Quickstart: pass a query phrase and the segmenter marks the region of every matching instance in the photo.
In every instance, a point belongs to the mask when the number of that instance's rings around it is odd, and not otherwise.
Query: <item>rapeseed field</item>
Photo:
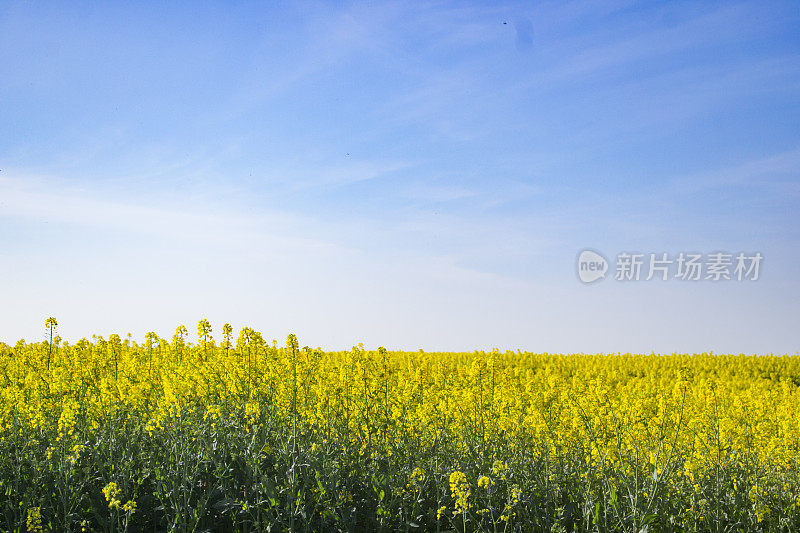
[[[585,531],[799,531],[800,523],[800,358],[796,356],[693,354],[560,354],[513,352],[436,353],[369,350],[360,345],[337,353],[302,347],[293,334],[280,344],[245,326],[236,337],[228,323],[217,334],[206,319],[199,322],[195,336],[181,325],[170,340],[149,332],[142,343],[115,334],[67,343],[56,335],[57,320],[50,318],[45,342],[0,344],[0,531]]]

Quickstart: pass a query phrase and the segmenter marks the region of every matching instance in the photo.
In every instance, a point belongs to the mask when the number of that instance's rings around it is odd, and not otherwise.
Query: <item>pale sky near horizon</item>
[[[659,352],[798,353],[800,338],[800,4],[793,1],[737,2],[635,2],[634,1],[473,3],[75,2],[0,1],[0,341],[43,340],[45,317],[57,316],[64,339],[154,331],[169,339],[179,323],[194,331],[197,320],[208,317],[218,335],[224,322],[255,327],[269,340],[295,332],[301,344],[341,350],[363,341],[367,347],[438,350],[511,349],[557,352]],[[613,267],[606,279],[585,286],[576,275],[576,256],[583,249],[598,250],[612,261],[618,253],[759,252],[764,256],[758,281],[615,281]]]

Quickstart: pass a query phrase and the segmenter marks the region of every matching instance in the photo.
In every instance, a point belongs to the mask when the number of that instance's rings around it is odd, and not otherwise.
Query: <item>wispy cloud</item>
[[[467,198],[472,198],[480,194],[476,191],[466,187],[450,185],[430,185],[423,183],[417,183],[405,189],[402,194],[410,199],[434,203],[439,203],[450,202]]]
[[[243,74],[241,79],[235,81],[236,86],[227,102],[220,106],[221,119],[230,119],[250,112],[277,97],[285,95],[317,74],[323,74],[338,67],[341,63],[370,50],[379,49],[385,37],[382,31],[383,19],[391,15],[392,9],[372,10],[368,12],[358,6],[342,9],[319,3],[311,3],[300,9],[307,17],[299,30],[301,34],[281,32],[278,37],[270,36],[251,54],[252,64]],[[287,50],[287,54],[275,55],[275,48]]]
[[[345,164],[338,163],[322,164],[312,167],[307,170],[300,170],[291,181],[293,189],[300,190],[319,187],[326,188],[344,186],[380,178],[397,171],[408,168],[412,165],[408,162],[396,161],[375,161],[363,160]]]
[[[693,194],[706,190],[757,185],[762,186],[772,183],[782,183],[788,181],[795,184],[800,183],[800,148],[791,150],[742,162],[742,163],[713,171],[698,173],[673,179],[670,183],[668,188],[672,193],[683,194]]]
[[[42,176],[0,177],[0,217],[14,217],[32,220],[39,224],[51,223],[55,225],[84,227],[90,229],[116,232],[121,235],[150,236],[173,241],[177,240],[199,246],[211,242],[225,248],[245,248],[254,242],[279,254],[302,249],[318,249],[332,246],[302,233],[303,220],[295,215],[284,212],[260,212],[256,214],[244,214],[209,203],[196,203],[184,209],[167,205],[160,198],[152,198],[150,204],[126,198],[122,195],[108,198]],[[272,228],[282,228],[278,232]]]
[[[734,4],[692,17],[671,27],[645,26],[638,22],[630,28],[616,28],[612,34],[603,35],[603,41],[592,43],[582,38],[579,42],[559,41],[543,43],[542,54],[552,60],[555,64],[530,83],[535,85],[556,83],[570,80],[589,81],[591,74],[608,70],[639,61],[661,57],[702,46],[718,45],[742,39],[746,35],[757,35],[768,22],[764,20],[752,20],[752,6],[747,4]]]

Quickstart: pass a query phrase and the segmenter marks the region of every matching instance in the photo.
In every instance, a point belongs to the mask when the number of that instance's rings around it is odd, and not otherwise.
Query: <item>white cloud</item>
[[[723,188],[734,186],[762,185],[766,182],[788,180],[795,182],[800,181],[800,148],[791,150],[743,162],[737,165],[711,171],[698,173],[677,178],[671,181],[668,189],[674,193],[688,194],[710,189]]]

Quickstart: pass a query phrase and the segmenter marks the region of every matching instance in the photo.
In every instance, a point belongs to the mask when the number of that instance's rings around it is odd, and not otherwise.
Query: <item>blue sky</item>
[[[0,2],[0,340],[42,339],[44,317],[56,315],[64,338],[154,330],[169,337],[176,326],[208,317],[216,327],[252,325],[272,339],[296,332],[302,344],[342,349],[362,341],[368,346],[462,350],[498,348],[561,352],[798,352],[800,293],[800,4],[794,2],[708,2],[352,3],[58,3]],[[765,259],[757,282],[578,282],[575,259],[587,247],[613,258],[620,252],[761,252]]]

